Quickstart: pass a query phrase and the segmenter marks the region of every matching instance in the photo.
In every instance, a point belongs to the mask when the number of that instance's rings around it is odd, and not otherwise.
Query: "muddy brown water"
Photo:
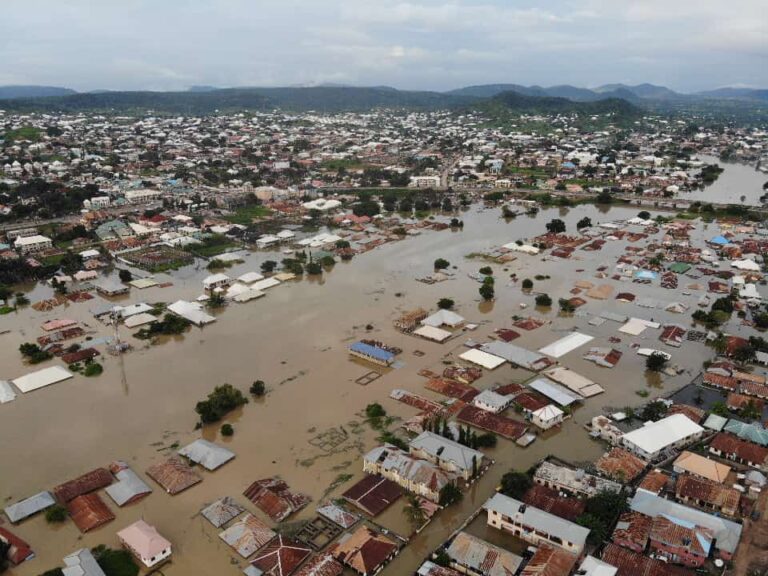
[[[466,494],[462,504],[442,512],[387,568],[385,574],[408,574],[461,523],[489,497],[504,471],[526,468],[550,453],[574,462],[594,461],[605,447],[589,439],[582,426],[607,406],[620,407],[645,402],[634,392],[647,388],[652,396],[664,394],[689,382],[710,354],[702,344],[686,342],[680,350],[664,346],[653,329],[634,339],[616,332],[619,324],[608,322],[597,328],[587,325],[590,316],[604,310],[690,325],[690,314],[679,315],[616,302],[612,297],[625,290],[667,302],[683,300],[694,306],[699,293],[683,296],[684,277],[679,291],[593,278],[595,267],[613,264],[628,242],[611,240],[600,252],[577,251],[570,261],[523,256],[505,266],[492,265],[496,275],[496,302],[480,303],[477,282],[467,277],[486,263],[465,255],[541,233],[551,217],[563,217],[571,231],[584,215],[595,223],[634,217],[637,209],[584,207],[543,210],[537,218],[523,217],[505,223],[497,211],[472,208],[464,214],[464,231],[426,232],[417,237],[384,246],[337,266],[320,281],[295,281],[270,289],[265,298],[225,309],[214,324],[152,346],[120,333],[137,347],[121,358],[103,355],[104,375],[90,379],[81,376],[19,397],[0,409],[0,503],[11,503],[117,459],[125,459],[144,479],[146,467],[172,453],[171,445],[200,438],[193,406],[218,384],[228,382],[246,391],[252,380],[263,379],[269,388],[265,399],[252,402],[226,419],[236,427],[232,439],[220,438],[217,426],[204,429],[201,436],[228,446],[238,457],[215,473],[202,471],[204,482],[173,498],[148,479],[154,493],[139,503],[120,510],[104,495],[117,520],[83,536],[70,521],[54,529],[39,515],[11,528],[34,546],[37,558],[10,572],[20,576],[35,575],[61,563],[62,557],[78,548],[105,544],[117,547],[115,532],[140,517],[153,524],[174,544],[174,562],[162,571],[169,575],[195,574],[206,575],[237,574],[245,564],[197,512],[207,503],[229,494],[253,509],[240,494],[254,480],[278,474],[295,490],[312,495],[313,503],[290,521],[309,518],[330,486],[342,473],[355,476],[329,494],[333,498],[362,476],[362,454],[376,445],[376,434],[360,416],[368,402],[380,402],[391,415],[405,420],[417,411],[388,397],[393,388],[403,388],[440,401],[444,398],[424,389],[425,380],[416,374],[422,368],[442,371],[443,359],[459,356],[468,337],[481,341],[498,327],[511,327],[513,315],[541,314],[553,323],[523,335],[515,343],[534,350],[557,339],[574,327],[597,338],[589,345],[609,347],[608,336],[619,335],[624,356],[616,369],[603,369],[580,358],[584,347],[561,358],[560,363],[602,384],[606,393],[588,400],[561,429],[523,449],[504,439],[487,454],[497,462]],[[29,308],[0,318],[0,329],[11,332],[0,336],[0,378],[13,378],[32,370],[19,359],[18,346],[39,336],[44,320],[66,317],[86,322],[100,339],[112,333],[88,313],[101,298],[40,313]],[[454,298],[459,313],[480,327],[441,345],[398,333],[391,324],[401,311],[421,306],[432,310],[440,297]],[[567,294],[577,279],[614,285],[614,295],[606,301],[589,299],[576,316],[560,317],[555,310],[533,312],[533,297],[508,280],[513,272],[521,279],[543,273],[552,279],[535,283],[534,291],[548,291],[554,300]],[[349,360],[345,347],[351,341],[367,335],[403,349],[401,366],[364,387],[354,380],[375,367]],[[171,275],[174,287],[134,290],[119,303],[169,301],[199,296],[206,270],[188,267]],[[688,372],[649,386],[642,359],[629,347],[631,342],[668,351]],[[433,260],[444,256],[457,268],[453,279],[432,286],[414,281],[430,273]],[[531,374],[504,365],[475,383],[481,388],[531,378]],[[264,259],[279,259],[280,253],[259,252],[227,272],[233,276],[255,269]],[[348,435],[336,449],[321,449],[311,442],[326,432]],[[409,532],[404,514],[388,513],[383,523],[400,534]],[[699,225],[697,239],[716,235],[717,225]],[[38,286],[31,292],[33,301],[50,294],[49,288]]]
[[[681,198],[692,201],[742,204],[754,206],[762,205],[760,198],[765,192],[762,187],[768,180],[768,174],[755,169],[754,165],[728,162],[722,162],[716,156],[698,155],[699,159],[708,164],[719,164],[724,170],[714,183],[700,190],[680,194]],[[740,200],[743,195],[745,200]]]

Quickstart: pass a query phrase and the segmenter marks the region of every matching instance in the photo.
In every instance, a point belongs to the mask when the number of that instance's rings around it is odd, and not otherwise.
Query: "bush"
[[[479,269],[479,273],[484,275],[488,275],[489,276],[493,274],[493,269],[489,266],[484,266]]]
[[[554,219],[545,225],[548,232],[553,233],[564,233],[566,230],[566,224],[560,219]]]
[[[225,437],[229,437],[233,436],[234,432],[234,427],[230,424],[223,424],[220,430],[221,435]]]
[[[455,304],[454,300],[449,298],[442,298],[438,301],[437,305],[439,309],[442,309],[449,310],[453,308]]]
[[[368,404],[365,410],[366,416],[369,418],[380,418],[386,416],[386,412],[384,408],[378,403],[372,403]]]
[[[68,515],[67,509],[63,505],[59,504],[55,504],[46,509],[45,514],[45,518],[48,523],[62,523],[67,519]]]
[[[96,362],[91,362],[86,365],[84,370],[83,375],[87,377],[94,377],[99,375],[103,373],[103,366]]]
[[[196,404],[195,411],[199,414],[202,424],[210,423],[218,421],[229,412],[249,402],[240,391],[229,384],[223,384],[223,385],[215,387],[214,391],[208,395],[207,399]]]
[[[321,265],[317,262],[313,261],[306,264],[306,272],[310,275],[317,275],[322,274],[323,270]]]
[[[19,346],[20,353],[27,359],[30,364],[36,364],[52,358],[52,356],[50,352],[42,350],[36,343],[25,343]]]
[[[266,389],[264,381],[260,380],[255,380],[251,385],[249,391],[251,394],[257,397],[261,397],[265,395]]]
[[[272,260],[268,260],[264,262],[263,262],[260,267],[262,272],[269,273],[273,272],[277,266],[277,262]]]
[[[434,261],[434,269],[437,270],[442,270],[448,268],[451,264],[446,260],[442,258],[439,258]]]
[[[532,280],[528,278],[527,278],[522,281],[522,288],[525,290],[530,290],[532,289],[534,284]]]
[[[552,303],[551,297],[547,294],[540,294],[535,297],[535,302],[537,306],[546,307],[551,307]]]
[[[493,285],[488,283],[483,283],[479,289],[479,293],[484,301],[489,301],[493,299],[495,295],[495,291]]]

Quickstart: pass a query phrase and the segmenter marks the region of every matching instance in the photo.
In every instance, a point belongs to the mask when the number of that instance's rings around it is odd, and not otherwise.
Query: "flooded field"
[[[203,472],[204,482],[177,496],[169,496],[150,480],[154,493],[137,504],[120,510],[109,500],[117,520],[84,536],[71,521],[54,529],[39,515],[13,529],[33,546],[38,556],[10,573],[20,576],[33,576],[61,563],[61,558],[75,549],[100,544],[119,545],[113,533],[142,516],[175,544],[174,560],[163,572],[169,576],[237,574],[244,563],[197,512],[207,503],[227,494],[246,504],[242,491],[255,480],[279,474],[296,491],[311,495],[313,502],[290,522],[310,518],[323,498],[336,497],[362,475],[362,454],[375,446],[377,433],[363,419],[366,404],[379,401],[391,415],[406,420],[417,411],[388,397],[393,388],[402,388],[439,401],[445,399],[425,389],[419,369],[442,371],[443,361],[463,352],[466,338],[482,341],[495,329],[512,326],[512,316],[536,314],[552,323],[523,335],[514,343],[535,350],[576,329],[596,337],[588,346],[612,346],[625,353],[616,369],[604,369],[582,359],[583,348],[561,357],[560,363],[599,383],[606,393],[587,400],[561,428],[524,449],[502,439],[488,454],[497,463],[471,488],[460,505],[441,512],[383,573],[387,575],[411,574],[421,561],[490,496],[502,474],[512,468],[523,470],[550,453],[575,462],[594,461],[604,448],[590,439],[582,426],[607,406],[622,407],[646,402],[635,392],[648,389],[651,395],[667,394],[691,381],[710,354],[702,343],[685,342],[680,350],[664,346],[653,329],[635,338],[617,333],[618,324],[610,321],[596,328],[587,324],[592,315],[605,311],[688,326],[701,290],[683,296],[684,286],[695,281],[682,277],[679,291],[593,277],[600,264],[612,269],[628,241],[609,241],[600,252],[576,251],[570,261],[522,255],[507,265],[492,264],[496,278],[496,302],[481,303],[478,282],[468,277],[486,262],[465,257],[511,241],[538,236],[551,218],[562,218],[573,233],[577,221],[587,215],[595,223],[634,217],[638,209],[582,207],[542,210],[536,218],[522,217],[505,223],[498,211],[472,208],[464,214],[464,230],[433,232],[382,247],[339,264],[321,280],[303,279],[270,289],[265,298],[224,308],[216,323],[153,346],[120,333],[136,347],[123,357],[101,356],[106,371],[98,378],[76,378],[26,395],[0,407],[0,502],[10,503],[120,458],[127,461],[143,478],[146,468],[173,452],[171,446],[196,440],[194,405],[219,384],[229,383],[245,391],[256,378],[267,382],[267,397],[250,403],[226,419],[236,428],[233,438],[219,438],[219,424],[202,430],[203,437],[227,445],[238,457],[215,473]],[[29,308],[0,318],[0,356],[1,377],[11,379],[30,371],[19,355],[18,346],[39,336],[42,321],[66,317],[88,324],[97,339],[111,336],[112,330],[94,319],[88,310],[104,302],[98,299],[40,313]],[[480,327],[440,345],[399,333],[391,323],[402,311],[418,307],[433,309],[441,296],[455,299],[457,312]],[[590,300],[574,315],[563,317],[555,310],[534,310],[534,294],[526,294],[509,277],[513,272],[520,278],[547,275],[552,278],[535,283],[534,291],[548,292],[554,300],[568,296],[575,280],[612,284],[615,293],[606,300]],[[365,335],[402,349],[401,365],[364,387],[354,382],[373,367],[348,359],[346,344]],[[172,274],[173,287],[135,290],[117,303],[167,302],[198,297],[207,270],[190,266]],[[670,352],[684,371],[680,376],[646,377],[643,358],[629,347],[632,342]],[[625,290],[666,303],[679,300],[692,306],[686,315],[617,302],[612,296]],[[505,365],[473,384],[480,388],[531,378],[531,374]],[[432,286],[414,281],[431,273],[433,260],[440,257],[450,261],[454,278]],[[258,252],[226,272],[232,277],[256,269],[266,259],[280,260],[280,253]],[[386,525],[404,535],[409,529],[404,515],[388,514]],[[706,239],[719,233],[717,225],[700,225],[694,235]],[[33,302],[51,294],[47,287],[36,287],[29,296]],[[328,490],[348,473],[354,478]],[[734,323],[728,330],[737,335],[742,329]],[[609,343],[610,336],[622,336],[621,343]],[[331,436],[340,443],[322,443]]]
[[[699,155],[698,159],[708,164],[719,164],[724,170],[713,184],[701,190],[681,194],[680,197],[691,201],[743,204],[753,206],[758,206],[762,205],[760,198],[765,192],[762,188],[763,184],[768,180],[768,174],[756,170],[754,166],[736,163],[724,162],[713,156]]]

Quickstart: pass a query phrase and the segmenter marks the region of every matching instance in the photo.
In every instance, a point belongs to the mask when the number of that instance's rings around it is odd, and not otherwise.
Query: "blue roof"
[[[722,245],[729,244],[729,240],[724,237],[724,236],[721,235],[713,237],[710,241],[710,243]]]
[[[386,350],[361,342],[356,342],[349,346],[349,350],[363,354],[377,359],[383,361],[391,361],[395,356],[395,354]]]
[[[647,270],[640,270],[635,273],[635,278],[642,279],[656,279],[658,275],[655,272]]]

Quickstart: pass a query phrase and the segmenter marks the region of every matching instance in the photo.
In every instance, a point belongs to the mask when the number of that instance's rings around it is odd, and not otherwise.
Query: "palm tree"
[[[426,514],[424,508],[423,508],[421,499],[411,493],[408,498],[409,503],[403,510],[410,524],[411,524],[415,531],[425,523],[426,519]]]

